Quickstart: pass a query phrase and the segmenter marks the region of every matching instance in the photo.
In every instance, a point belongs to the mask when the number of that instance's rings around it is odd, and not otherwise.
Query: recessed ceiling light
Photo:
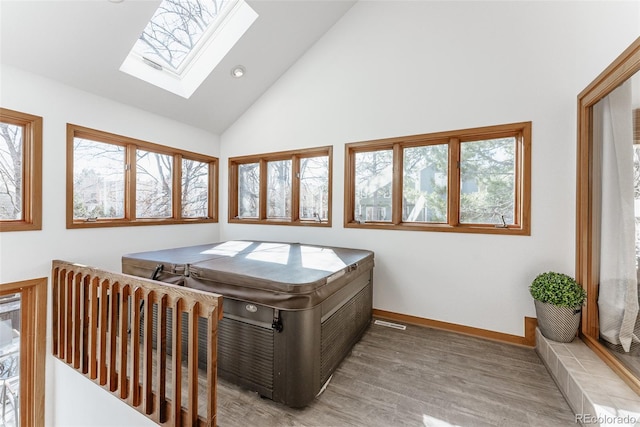
[[[231,75],[236,78],[241,78],[245,74],[246,70],[243,66],[239,65],[231,69]]]
[[[125,0],[108,0],[109,2],[114,3],[121,3]]]

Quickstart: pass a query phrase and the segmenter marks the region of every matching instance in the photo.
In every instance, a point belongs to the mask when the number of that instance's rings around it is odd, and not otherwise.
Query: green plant
[[[529,289],[533,298],[539,301],[552,304],[556,306],[574,308],[583,305],[586,298],[586,292],[573,278],[565,274],[554,272],[547,272],[538,275],[531,284]]]

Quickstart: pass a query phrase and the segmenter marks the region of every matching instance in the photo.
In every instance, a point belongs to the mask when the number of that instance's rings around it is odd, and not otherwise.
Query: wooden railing
[[[217,323],[222,318],[222,296],[62,261],[53,261],[52,269],[53,303],[53,330],[52,348],[54,355],[158,424],[165,426],[216,426]],[[206,328],[206,352],[201,348],[199,353],[206,354],[206,364],[200,356],[200,371],[198,367],[199,344],[198,339],[199,328]],[[199,372],[202,379],[201,392],[197,391]],[[173,327],[168,332],[168,321]]]

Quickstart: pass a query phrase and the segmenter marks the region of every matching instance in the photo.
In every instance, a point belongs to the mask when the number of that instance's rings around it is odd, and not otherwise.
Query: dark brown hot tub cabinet
[[[301,407],[309,404],[321,390],[339,364],[361,337],[371,321],[374,255],[372,251],[291,243],[244,241],[230,241],[204,245],[123,255],[122,262],[123,273],[150,278],[157,269],[156,279],[223,295],[223,317],[218,329],[218,374],[223,378],[257,392],[263,396],[292,407]],[[198,352],[206,353],[206,338],[202,329]]]

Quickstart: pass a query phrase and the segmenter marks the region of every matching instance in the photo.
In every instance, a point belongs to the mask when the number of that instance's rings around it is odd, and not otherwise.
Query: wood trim
[[[270,161],[285,160],[291,159],[294,155],[301,158],[310,157],[315,157],[324,156],[330,153],[331,146],[323,146],[321,147],[317,147],[283,151],[265,153],[231,157],[229,158],[229,162],[235,164],[252,163],[256,163],[260,160]]]
[[[300,218],[300,187],[301,189],[300,180],[300,157],[294,154],[291,158],[291,183],[290,206],[290,210],[291,218]]]
[[[535,330],[537,326],[537,318],[524,317],[525,330],[525,336],[524,337],[457,324],[408,315],[387,311],[377,309],[373,309],[373,316],[385,319],[403,322],[414,325],[439,329],[480,338],[512,344],[530,347],[535,347]]]
[[[577,96],[582,105],[588,107],[593,105],[603,98],[634,74],[640,69],[640,37],[639,37],[626,49]]]
[[[238,188],[239,182],[239,176],[238,178],[239,171],[238,164],[234,163],[229,159],[228,162],[228,186],[227,190],[228,198],[228,219],[236,218],[239,214],[238,201],[238,192],[233,190]]]
[[[608,365],[635,393],[640,394],[640,379],[635,376],[626,366],[620,363],[618,359],[613,356],[610,351],[596,340],[590,336],[585,335],[581,333],[580,337],[586,345]]]
[[[73,163],[74,155],[74,134],[72,125],[67,124],[66,129],[66,204],[66,228],[68,229],[74,226],[73,213],[74,208],[73,199],[73,169],[74,161]]]
[[[333,195],[333,147],[329,145],[328,150],[328,191],[327,198],[328,196],[327,205],[327,221],[326,223],[328,227],[332,227],[332,219],[333,205],[332,206]]]
[[[182,209],[183,192],[182,191],[183,169],[182,154],[173,154],[173,166],[174,170],[172,182],[173,189],[172,190],[173,197],[172,198],[172,214],[173,218],[181,219],[183,214]]]
[[[449,157],[448,162],[448,188],[447,192],[448,196],[447,221],[449,226],[456,227],[460,225],[460,157],[460,142],[459,138],[450,138],[448,146],[448,153]]]
[[[211,426],[215,424],[216,390],[208,388],[202,397],[208,413],[198,413],[198,366],[199,342],[198,337],[199,319],[206,319],[209,336],[213,339],[222,315],[222,297],[215,294],[132,276],[115,273],[91,267],[54,260],[52,265],[53,298],[52,305],[54,317],[53,330],[53,355],[158,424],[169,426]],[[167,344],[172,348],[171,374],[174,390],[172,399],[166,398],[166,383],[169,375],[166,359]],[[211,345],[206,348],[208,370],[217,367],[216,345]],[[157,348],[152,348],[153,306],[160,307],[156,325]],[[171,343],[168,343],[167,317],[164,307],[172,307],[173,330]],[[185,335],[182,327],[184,313],[188,318],[188,329]],[[215,380],[216,370],[206,372],[207,378]],[[187,376],[183,372],[182,360],[188,361]],[[154,386],[151,376],[154,372],[158,380]],[[187,395],[186,400],[182,398],[183,390]],[[138,331],[144,331],[142,340]],[[154,367],[154,358],[160,362]],[[181,354],[184,347],[186,355]]]
[[[124,219],[127,221],[134,221],[137,215],[137,202],[136,198],[137,190],[137,158],[136,145],[132,144],[126,144],[125,159],[124,181],[125,185],[124,194]]]
[[[445,224],[403,223],[396,225],[390,223],[374,222],[358,223],[354,221],[352,222],[343,224],[345,228],[378,229],[413,231],[451,232],[456,233],[489,234],[512,235],[529,236],[531,232],[527,229],[517,228],[497,228],[493,226],[460,224],[456,226]]]
[[[521,170],[517,172],[517,189],[521,192],[518,198],[521,202],[518,207],[517,215],[521,223],[519,223],[525,235],[530,235],[531,227],[531,194],[532,146],[532,126],[524,126],[521,137],[522,141],[517,147],[517,163]]]
[[[0,122],[12,124],[23,128],[22,165],[23,180],[22,185],[22,220],[0,220],[0,232],[42,230],[42,157],[43,123],[42,117],[2,108],[0,108]]]
[[[433,231],[512,235],[530,235],[531,205],[531,122],[515,123],[418,135],[349,143],[345,145],[345,201],[344,228],[388,229],[414,231]],[[493,224],[463,224],[459,223],[460,197],[460,178],[459,166],[460,144],[492,138],[515,137],[518,145],[515,169],[516,176],[515,209],[515,225],[511,225],[506,228],[498,227]],[[402,168],[401,153],[403,148],[433,145],[449,144],[448,176],[447,223],[414,223],[401,221],[402,198],[401,181]],[[367,222],[357,222],[353,211],[355,206],[355,153],[377,151],[379,150],[394,150],[392,206],[393,216],[390,222],[373,221]]]
[[[345,144],[344,161],[344,190],[343,195],[344,199],[343,208],[343,225],[345,228],[355,223],[355,163],[355,156],[353,152],[354,148],[350,144]]]
[[[66,218],[66,225],[68,229],[110,227],[204,223],[213,223],[218,222],[218,158],[162,145],[71,124],[67,124]],[[73,219],[73,176],[74,140],[75,136],[90,140],[125,147],[125,161],[129,166],[124,173],[125,186],[124,191],[124,219],[101,219],[90,222]],[[136,218],[136,149],[172,156],[174,162],[172,176],[172,217],[143,219]],[[181,169],[181,162],[175,163],[182,158],[208,163],[210,174],[208,184],[208,203],[209,215],[205,218],[183,218],[180,193],[182,178],[180,174]]]
[[[0,296],[20,293],[21,297],[20,366],[20,425],[39,427],[44,426],[45,378],[46,352],[46,327],[48,279],[44,278],[34,279],[0,285]]]
[[[332,221],[332,162],[333,153],[332,146],[310,148],[235,157],[228,158],[228,171],[229,175],[228,184],[228,223],[272,225],[331,227]],[[306,158],[328,156],[328,219],[320,222],[313,220],[301,219],[299,207],[300,195],[299,179],[296,174],[300,172],[300,160]],[[291,192],[291,219],[273,218],[267,218],[267,177],[268,173],[267,168],[269,162],[291,160],[292,181]],[[238,218],[239,210],[238,206],[239,198],[239,180],[238,175],[239,165],[252,163],[258,163],[260,168],[259,177],[259,209],[257,218]]]
[[[258,163],[259,163],[259,194],[258,203],[259,207],[258,212],[258,220],[266,221],[267,215],[267,203],[268,181],[268,161],[265,159],[260,159]]]
[[[215,162],[209,162],[209,184],[210,192],[209,196],[208,207],[209,217],[215,222],[219,222],[219,187],[217,183],[219,183],[219,166],[217,161]]]
[[[631,76],[640,71],[640,36],[590,84],[577,97],[577,163],[576,186],[576,254],[575,273],[576,279],[587,291],[587,301],[582,315],[581,336],[585,343],[635,391],[640,395],[640,380],[635,376],[599,342],[598,311],[597,301],[598,297],[599,278],[600,225],[599,213],[600,197],[600,161],[599,149],[595,149],[592,136],[592,126],[593,120],[592,107]]]
[[[404,164],[403,151],[400,144],[394,144],[392,154],[393,161],[392,176],[392,200],[397,200],[396,194],[402,194],[403,192]],[[405,198],[400,197],[401,203],[392,203],[392,210],[391,223],[394,225],[399,225],[402,221],[402,217],[403,205],[402,200]]]

